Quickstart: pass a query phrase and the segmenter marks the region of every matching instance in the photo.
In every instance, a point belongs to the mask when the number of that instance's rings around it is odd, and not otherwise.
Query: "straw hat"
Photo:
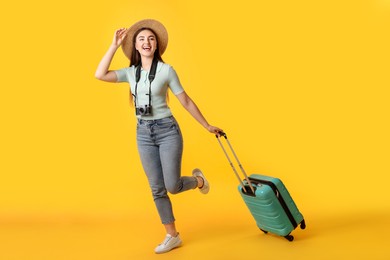
[[[152,29],[155,33],[157,37],[158,43],[158,49],[161,56],[165,51],[168,43],[168,33],[166,29],[163,24],[156,20],[150,19],[145,19],[140,21],[139,21],[131,26],[127,31],[127,35],[122,44],[122,49],[125,55],[130,59],[131,59],[132,52],[133,48],[133,40],[135,35],[134,35],[139,29],[144,28],[148,28]]]

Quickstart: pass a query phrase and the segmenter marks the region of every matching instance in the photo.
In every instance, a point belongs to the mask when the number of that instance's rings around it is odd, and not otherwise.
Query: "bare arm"
[[[211,133],[218,134],[218,132],[222,132],[223,130],[217,127],[210,125],[204,117],[197,106],[194,102],[186,93],[187,92],[182,92],[176,96],[185,109],[204,127]]]
[[[115,31],[114,38],[112,43],[100,62],[95,73],[95,77],[100,80],[110,82],[117,82],[117,77],[115,72],[109,70],[110,65],[114,55],[122,43],[126,35],[126,28],[122,28]]]

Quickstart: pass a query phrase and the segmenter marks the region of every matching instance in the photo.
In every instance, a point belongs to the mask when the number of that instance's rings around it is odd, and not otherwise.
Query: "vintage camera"
[[[136,107],[136,115],[146,116],[151,115],[152,115],[152,106],[150,105],[146,105],[143,107]]]

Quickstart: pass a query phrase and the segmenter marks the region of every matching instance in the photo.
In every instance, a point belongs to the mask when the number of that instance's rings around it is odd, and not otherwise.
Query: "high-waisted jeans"
[[[178,124],[173,116],[165,118],[154,120],[146,120],[138,119],[137,130],[137,141],[138,149],[143,167],[148,179],[154,200],[162,223],[167,224],[173,223],[175,220],[170,199],[167,193],[176,194],[188,190],[197,188],[197,179],[194,177],[181,177],[181,166],[183,146],[183,141],[180,129]]]

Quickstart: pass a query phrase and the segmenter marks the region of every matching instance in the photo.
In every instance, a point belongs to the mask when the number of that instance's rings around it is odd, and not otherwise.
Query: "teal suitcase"
[[[237,157],[225,133],[221,132],[220,135],[224,137],[228,144],[245,177],[242,181],[220,140],[217,134],[217,138],[230,164],[240,183],[238,190],[255,220],[258,228],[267,234],[269,232],[284,237],[289,241],[293,241],[294,237],[290,233],[300,225],[301,230],[307,228],[303,217],[282,181],[278,178],[257,174],[252,174],[248,177]]]
[[[241,183],[238,188],[241,195],[254,218],[258,227],[265,233],[269,232],[284,237],[290,241],[293,241],[294,237],[290,234],[299,224],[301,229],[305,229],[306,225],[303,217],[286,188],[280,179],[258,174],[253,174],[248,177],[250,184],[245,179],[242,186]],[[252,185],[254,192],[248,187]],[[244,190],[243,185],[246,189],[246,191]]]

